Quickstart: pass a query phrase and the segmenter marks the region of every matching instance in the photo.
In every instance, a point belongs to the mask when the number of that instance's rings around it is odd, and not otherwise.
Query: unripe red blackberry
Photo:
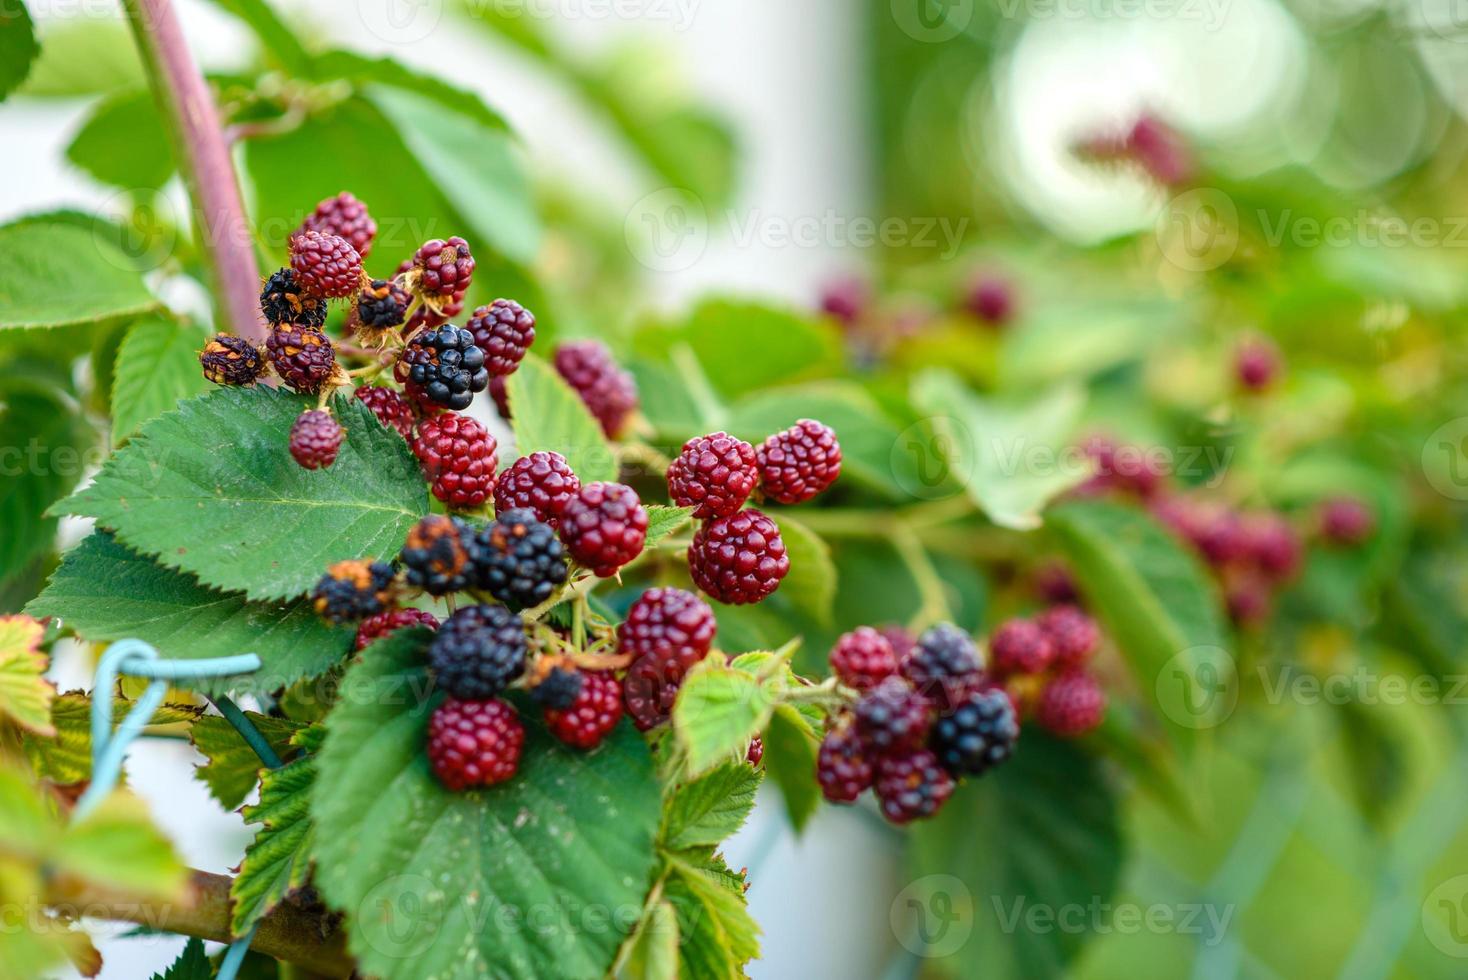
[[[1088,662],[1100,646],[1100,628],[1093,618],[1074,605],[1065,604],[1056,606],[1046,611],[1037,618],[1036,624],[1049,640],[1052,650],[1052,664],[1059,668],[1079,667]]]
[[[336,356],[331,342],[320,330],[292,324],[282,324],[273,329],[266,341],[266,352],[276,373],[289,387],[303,394],[316,394],[332,375]]]
[[[1271,344],[1261,339],[1250,339],[1239,346],[1235,353],[1235,373],[1240,386],[1249,392],[1259,392],[1268,388],[1275,382],[1281,367],[1278,350]]]
[[[504,511],[491,523],[474,534],[468,543],[472,583],[513,608],[523,609],[536,606],[547,600],[567,580],[568,568],[563,545],[550,526],[538,520],[530,509]]]
[[[358,292],[355,308],[355,322],[358,330],[373,334],[402,327],[406,319],[412,297],[392,280],[374,279]]]
[[[399,630],[419,626],[424,626],[435,631],[439,625],[439,621],[432,613],[412,608],[391,610],[368,617],[362,621],[358,628],[353,649],[360,652],[373,643]]]
[[[1094,730],[1103,721],[1106,705],[1106,697],[1095,677],[1084,670],[1074,669],[1061,672],[1048,683],[1041,695],[1036,712],[1036,721],[1043,727],[1054,734],[1065,737],[1078,736]]]
[[[566,505],[580,490],[581,484],[564,457],[554,451],[539,451],[518,459],[498,476],[494,494],[496,512],[529,507],[541,520],[555,527]]]
[[[610,439],[619,435],[625,423],[638,404],[636,384],[632,376],[618,367],[604,344],[594,339],[560,344],[555,350],[554,365],[559,374],[575,390]]]
[[[1298,571],[1303,557],[1303,548],[1299,537],[1286,519],[1278,514],[1266,512],[1244,516],[1242,523],[1243,551],[1246,558],[1269,579],[1277,582],[1289,579]]]
[[[544,714],[546,723],[552,734],[564,743],[583,750],[595,749],[615,727],[623,715],[622,686],[613,675],[597,672],[584,673],[580,691],[571,706],[566,710],[547,709]]]
[[[381,613],[391,605],[394,574],[390,565],[366,560],[347,560],[333,564],[312,591],[313,606],[318,615],[330,622],[339,623],[359,620]]]
[[[789,560],[778,528],[772,520],[755,508],[747,508],[729,516],[708,521],[696,532],[687,553],[691,576],[698,587],[720,602],[737,605],[761,601],[775,591],[789,570]]]
[[[509,780],[517,771],[525,736],[524,729],[513,706],[501,700],[461,700],[449,697],[434,710],[429,722],[427,752],[434,774],[449,789],[455,791],[491,786]]]
[[[834,431],[818,421],[803,418],[789,429],[769,436],[757,451],[759,473],[764,494],[768,498],[782,504],[791,505],[806,501],[828,488],[839,476],[842,458],[841,450]]]
[[[900,825],[935,815],[951,795],[955,785],[953,778],[942,766],[933,752],[921,748],[879,758],[877,763],[874,787],[883,815],[889,822]]]
[[[416,282],[419,292],[440,302],[452,300],[456,293],[461,296],[469,287],[476,264],[466,240],[456,236],[446,240],[434,239],[422,244],[412,259],[412,268],[416,273]]]
[[[951,624],[940,623],[925,631],[909,654],[900,663],[900,671],[919,691],[939,708],[945,710],[960,699],[976,683],[981,667],[980,657],[974,642],[966,632]]]
[[[1033,581],[1034,589],[1039,598],[1050,604],[1075,603],[1080,602],[1080,592],[1074,577],[1064,565],[1054,560],[1043,565],[1035,571]]]
[[[494,486],[497,461],[495,439],[481,423],[469,417],[452,413],[419,420],[411,442],[411,447],[435,496],[451,508],[465,510],[477,508],[489,498]]]
[[[289,451],[296,463],[305,469],[312,470],[330,467],[335,461],[345,436],[345,430],[329,412],[322,410],[312,410],[303,413],[293,422],[289,436]]]
[[[965,299],[965,308],[975,317],[987,325],[998,327],[1005,325],[1013,318],[1015,304],[1013,290],[1009,282],[994,275],[985,275],[978,279],[971,287]]]
[[[858,702],[855,708],[856,727],[864,742],[876,755],[883,755],[919,747],[928,734],[933,710],[933,704],[902,677],[893,676],[887,678]]]
[[[754,735],[746,751],[745,761],[750,765],[757,768],[761,763],[763,756],[764,748],[762,739],[760,735]]]
[[[508,422],[512,417],[506,382],[504,377],[491,375],[488,389],[500,418]]]
[[[626,618],[618,629],[619,648],[623,653],[673,664],[685,671],[703,659],[711,648],[716,630],[716,623],[712,609],[693,593],[674,588],[655,588],[645,591],[629,608]]]
[[[199,357],[204,377],[214,384],[232,386],[249,386],[254,384],[265,370],[266,360],[261,350],[244,338],[227,334],[216,334],[201,351]]]
[[[382,425],[396,431],[405,439],[411,438],[414,422],[413,411],[406,399],[398,392],[390,388],[373,386],[363,386],[354,390],[354,397],[368,407]]]
[[[1225,569],[1223,586],[1225,607],[1230,619],[1236,626],[1246,629],[1257,627],[1267,620],[1272,610],[1272,599],[1269,584],[1247,569]]]
[[[934,724],[930,743],[941,764],[956,777],[981,775],[1010,757],[1020,734],[1016,711],[1010,698],[1001,690],[972,691],[958,702]]]
[[[337,235],[308,231],[293,236],[290,242],[291,268],[298,283],[307,291],[329,298],[344,298],[355,295],[361,287],[363,279],[361,256],[349,242]]]
[[[848,328],[855,326],[865,314],[871,304],[871,289],[865,279],[853,276],[833,282],[823,290],[820,304],[822,311],[836,318],[844,326]]]
[[[428,661],[438,685],[452,697],[475,700],[488,698],[499,694],[524,673],[527,649],[524,623],[519,615],[499,605],[481,604],[459,608],[441,625],[428,650]]]
[[[310,215],[306,217],[294,234],[299,234],[310,231],[334,235],[346,240],[364,260],[372,248],[378,225],[371,217],[365,205],[348,192],[344,191],[335,196],[322,200]]]
[[[871,786],[874,778],[874,767],[849,715],[841,721],[825,735],[818,750],[817,767],[817,779],[825,799],[833,803],[850,803],[855,801],[860,793]]]
[[[648,516],[635,491],[625,485],[607,482],[594,482],[584,486],[564,507],[558,528],[560,535],[572,557],[601,577],[609,577],[641,553],[646,539]]]
[[[743,506],[759,479],[755,449],[748,443],[721,431],[689,440],[668,467],[667,480],[670,498],[677,506],[694,508],[692,516],[698,519],[728,516]]]
[[[623,679],[623,693],[626,710],[639,731],[646,731],[668,720],[684,675],[686,671],[675,661],[667,661],[654,657],[640,657],[633,661]]]
[[[491,305],[476,307],[467,323],[467,328],[474,338],[475,344],[484,352],[487,367],[492,375],[504,377],[514,373],[535,339],[535,317],[514,300],[496,299]]]
[[[989,647],[990,669],[997,677],[1002,678],[1015,674],[1039,674],[1049,667],[1054,657],[1054,648],[1047,634],[1033,621],[1026,619],[1012,619],[1002,624],[992,635]]]
[[[406,346],[394,370],[396,378],[402,382],[410,382],[434,403],[455,410],[461,410],[469,406],[475,393],[482,391],[488,386],[489,374],[484,365],[484,352],[474,345],[472,333],[451,324],[446,324],[437,328],[419,332]]]
[[[1325,540],[1333,544],[1348,547],[1359,546],[1374,534],[1376,521],[1372,511],[1362,500],[1346,497],[1337,497],[1327,501],[1321,506],[1319,520],[1321,533]]]
[[[1084,495],[1093,495],[1111,491],[1127,493],[1146,499],[1152,499],[1162,487],[1165,475],[1162,462],[1157,453],[1135,445],[1121,445],[1105,435],[1092,435],[1083,441],[1080,448],[1095,464],[1095,474],[1078,488],[1077,492]]]
[[[831,651],[829,658],[832,669],[841,682],[859,691],[865,692],[873,688],[887,677],[897,672],[898,658],[889,640],[881,633],[869,626],[862,626],[841,636]]]
[[[264,284],[260,297],[261,310],[267,321],[273,326],[289,323],[320,329],[324,324],[327,314],[327,304],[325,298],[308,290],[298,282],[291,268],[282,268],[271,275]]]
[[[471,535],[467,526],[459,519],[443,515],[427,515],[410,528],[399,556],[408,584],[435,596],[441,596],[465,589],[469,583],[470,569],[470,555],[465,539]]]

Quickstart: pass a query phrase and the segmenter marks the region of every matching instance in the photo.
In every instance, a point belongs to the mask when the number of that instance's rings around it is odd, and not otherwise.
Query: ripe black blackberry
[[[401,327],[406,319],[411,297],[405,290],[390,280],[374,279],[358,293],[356,305],[356,322],[360,330],[378,332]]]
[[[438,596],[461,590],[468,586],[470,567],[469,552],[464,539],[470,536],[468,530],[460,519],[441,515],[429,515],[411,527],[399,556],[408,584]]]
[[[437,328],[421,331],[405,348],[396,370],[398,381],[410,381],[428,398],[435,403],[454,410],[462,410],[470,405],[474,394],[485,389],[489,381],[484,352],[475,345],[473,335],[466,330],[451,324],[445,324]]]
[[[266,350],[275,371],[288,386],[302,394],[317,394],[332,375],[335,364],[335,355],[331,341],[320,330],[293,324],[283,324],[276,327],[267,338]]]
[[[319,581],[312,592],[313,606],[318,615],[331,622],[338,623],[360,620],[385,611],[392,604],[393,569],[385,563],[365,560],[347,560],[333,564]]]
[[[585,676],[568,657],[554,654],[543,654],[536,660],[532,670],[530,691],[532,699],[543,708],[555,710],[569,709],[581,691]]]
[[[513,608],[529,608],[544,602],[568,577],[568,566],[564,547],[551,527],[537,519],[533,511],[526,509],[509,510],[477,532],[468,543],[471,579],[475,585]]]
[[[976,683],[982,665],[977,648],[967,633],[952,624],[943,623],[934,626],[923,633],[915,646],[901,662],[900,671],[922,694],[944,709],[958,701]]]
[[[482,604],[460,608],[443,623],[429,648],[428,660],[439,686],[452,697],[467,700],[484,700],[499,694],[524,672],[527,647],[524,625],[519,615],[501,606]]]
[[[345,437],[345,430],[330,413],[324,410],[312,410],[303,413],[293,422],[289,435],[289,452],[298,465],[309,470],[328,468],[335,462],[341,445]]]
[[[894,676],[886,679],[858,702],[855,709],[856,727],[865,744],[879,755],[902,751],[920,746],[928,734],[932,711],[932,704],[904,679]]]
[[[467,328],[475,338],[475,343],[485,354],[487,367],[492,375],[503,377],[514,373],[535,339],[535,317],[514,300],[496,299],[491,305],[476,307],[467,323]]]
[[[327,314],[327,304],[324,298],[305,289],[297,280],[289,267],[277,270],[265,282],[260,297],[261,310],[268,322],[274,326],[290,323],[319,329],[324,325]]]
[[[266,362],[263,352],[247,339],[228,334],[216,334],[200,352],[200,361],[205,379],[215,384],[231,386],[252,386],[265,370]]]
[[[824,738],[818,751],[817,778],[825,799],[833,803],[850,803],[855,801],[860,793],[872,785],[874,774],[873,766],[850,717],[846,715]]]
[[[1001,689],[972,692],[955,704],[951,711],[941,716],[934,725],[929,744],[944,767],[955,776],[977,776],[1010,758],[1021,731],[1011,701]]]
[[[934,753],[926,749],[916,749],[882,758],[878,761],[874,787],[884,816],[888,821],[899,825],[934,815],[952,794],[955,784],[949,772],[942,767]]]

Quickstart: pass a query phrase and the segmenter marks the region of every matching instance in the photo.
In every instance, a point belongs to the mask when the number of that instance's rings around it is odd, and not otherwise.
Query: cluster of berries
[[[1098,728],[1104,718],[1107,699],[1097,679],[1087,666],[1101,645],[1101,630],[1094,619],[1074,604],[1058,604],[1034,618],[1015,618],[1002,623],[990,637],[988,673],[993,682],[1003,687],[1022,719],[1032,720],[1051,733],[1063,737],[1077,737]]]
[[[840,637],[829,658],[836,677],[859,695],[852,709],[834,715],[818,752],[816,776],[827,801],[850,804],[867,788],[873,788],[885,818],[898,825],[934,815],[951,795],[959,778],[979,776],[1011,757],[1019,736],[1019,721],[1013,702],[984,669],[977,647],[966,633],[950,624],[939,624],[914,641],[905,632],[861,627]]]
[[[1197,167],[1191,150],[1183,136],[1163,120],[1149,112],[1143,112],[1123,132],[1109,131],[1089,136],[1075,144],[1075,154],[1082,159],[1096,163],[1129,165],[1136,168],[1164,187],[1177,187],[1191,181],[1197,173]]]
[[[677,506],[693,508],[692,517],[700,522],[687,553],[691,576],[699,588],[720,602],[733,605],[759,602],[774,592],[789,570],[789,560],[776,523],[758,509],[744,506],[752,494],[787,506],[804,503],[831,486],[839,476],[843,456],[834,430],[816,420],[803,419],[787,429],[769,436],[758,448],[723,431],[688,440],[665,474],[670,498]]]
[[[921,334],[928,328],[944,320],[945,314],[939,305],[909,294],[878,298],[868,280],[855,275],[833,280],[823,290],[819,299],[820,311],[835,320],[854,355],[861,362],[871,363],[883,360],[895,345]],[[995,330],[1007,326],[1015,317],[1017,304],[1015,287],[1008,277],[993,269],[980,269],[968,282],[952,304],[952,314]]]

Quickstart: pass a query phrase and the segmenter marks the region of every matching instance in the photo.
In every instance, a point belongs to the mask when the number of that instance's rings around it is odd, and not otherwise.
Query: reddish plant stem
[[[263,341],[266,331],[258,306],[260,278],[251,231],[245,216],[236,177],[213,98],[188,49],[171,0],[124,0],[130,23],[156,99],[162,112],[179,168],[193,206],[195,232],[210,276],[222,328],[252,340]]]

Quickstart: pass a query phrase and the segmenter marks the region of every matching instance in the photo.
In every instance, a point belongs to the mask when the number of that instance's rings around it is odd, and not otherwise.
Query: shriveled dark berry
[[[390,388],[374,386],[363,386],[355,390],[354,397],[368,406],[381,424],[396,431],[405,439],[411,439],[414,425],[414,416],[411,406],[400,393]]]
[[[391,280],[375,279],[358,292],[356,304],[356,322],[359,328],[369,331],[381,331],[399,328],[405,323],[412,297],[402,288]]]
[[[474,343],[472,333],[451,324],[446,324],[437,328],[420,332],[406,346],[395,369],[395,377],[402,382],[411,382],[430,400],[449,409],[460,410],[469,407],[474,394],[485,389],[489,379],[483,352]]]
[[[525,737],[524,729],[514,708],[502,700],[462,700],[449,697],[434,710],[429,722],[427,752],[431,767],[443,786],[455,791],[492,786],[510,779],[517,771]]]
[[[864,693],[898,671],[898,657],[887,637],[872,627],[862,626],[841,636],[831,651],[829,659],[833,672],[843,683]]]
[[[505,511],[491,523],[474,534],[469,544],[471,577],[474,585],[489,592],[493,597],[514,608],[533,607],[547,600],[568,578],[568,566],[564,548],[554,529],[537,519],[533,511],[526,509]]]
[[[485,354],[487,368],[493,376],[504,377],[514,373],[535,339],[535,318],[529,311],[513,300],[495,299],[491,305],[476,307],[466,325],[476,344]]]
[[[477,508],[491,496],[495,482],[497,459],[497,445],[492,435],[476,420],[464,415],[446,413],[420,420],[410,443],[435,496],[451,508],[465,510]]]
[[[366,618],[359,624],[354,646],[354,650],[361,651],[371,644],[399,630],[419,626],[423,626],[433,630],[438,629],[439,621],[432,613],[412,608],[406,608],[386,611]]]
[[[570,555],[600,577],[608,577],[640,554],[646,539],[648,516],[635,491],[625,485],[606,482],[594,482],[584,486],[564,507],[558,529]]]
[[[361,256],[348,241],[336,235],[313,231],[306,231],[293,236],[290,241],[291,267],[297,282],[302,288],[319,296],[331,298],[345,298],[353,295],[359,290],[363,278]]]
[[[462,590],[469,584],[470,566],[469,551],[465,541],[470,534],[465,524],[457,518],[441,515],[429,515],[417,522],[409,531],[399,557],[409,585],[422,589],[432,595],[439,596]]]
[[[249,341],[241,337],[227,334],[216,334],[202,349],[199,357],[204,377],[214,384],[232,386],[251,386],[260,378],[266,367],[266,360],[262,351]]]
[[[715,599],[726,604],[746,604],[760,601],[774,592],[789,570],[790,563],[778,528],[772,520],[755,508],[747,508],[729,516],[708,521],[696,532],[687,554],[691,575],[696,585]]]
[[[970,692],[935,722],[930,739],[930,746],[943,766],[955,776],[978,776],[1009,758],[1019,737],[1020,730],[1013,704],[1004,692],[996,690]]]
[[[335,461],[345,436],[345,430],[329,412],[322,410],[312,410],[303,413],[293,422],[289,436],[289,451],[296,463],[305,469],[312,470],[330,467]]]
[[[305,289],[297,280],[291,269],[287,267],[278,270],[265,281],[260,297],[261,311],[269,323],[274,326],[289,323],[320,329],[324,324],[327,314],[327,303],[323,296]]]
[[[335,354],[330,340],[319,330],[292,324],[283,324],[275,328],[266,339],[266,352],[276,373],[291,388],[303,394],[316,394],[331,376],[335,365]]]
[[[443,623],[429,648],[428,661],[439,686],[452,697],[471,700],[482,700],[499,694],[524,672],[527,647],[524,624],[518,614],[498,605],[481,604],[460,608]]]
[[[540,520],[555,526],[567,503],[580,491],[581,483],[562,455],[552,451],[537,451],[515,461],[498,476],[494,492],[496,512],[520,508],[528,508],[534,511]]]
[[[748,443],[721,431],[689,440],[666,470],[670,499],[678,506],[694,508],[692,516],[698,519],[728,516],[743,506],[759,479],[755,449]]]
[[[344,191],[335,196],[322,200],[296,230],[296,234],[312,231],[335,235],[347,241],[363,259],[367,257],[372,247],[377,230],[377,225],[370,215],[366,206],[349,192]]]
[[[385,563],[365,560],[345,560],[332,565],[312,591],[313,607],[322,618],[337,623],[360,620],[383,612],[392,603],[393,569]]]
[[[855,709],[857,731],[874,753],[881,755],[911,749],[922,744],[928,733],[933,707],[930,701],[915,689],[905,679],[893,676],[886,679],[858,702]]]
[[[632,663],[623,679],[623,693],[626,710],[639,731],[646,731],[668,720],[686,671],[677,663],[653,657],[640,657]]]
[[[554,353],[554,364],[557,371],[577,393],[609,438],[617,438],[638,403],[636,384],[631,375],[618,367],[606,346],[596,339],[561,343]]]

